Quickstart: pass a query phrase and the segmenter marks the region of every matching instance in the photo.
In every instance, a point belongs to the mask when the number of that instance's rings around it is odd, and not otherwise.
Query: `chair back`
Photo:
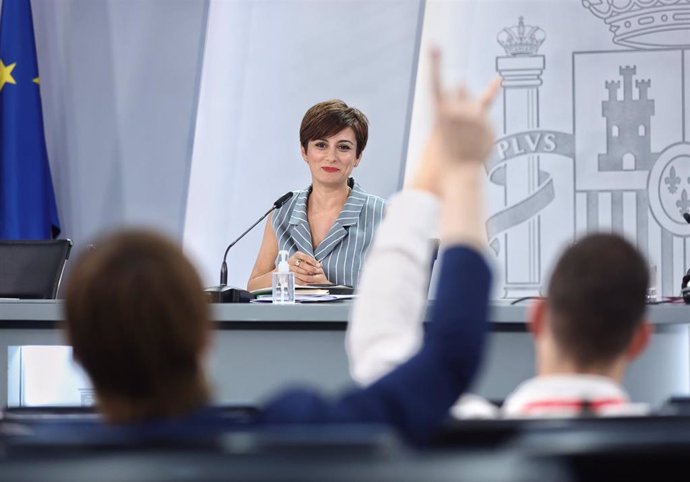
[[[72,241],[68,239],[52,240],[0,240],[0,298],[41,299],[55,299],[57,294],[65,263],[68,258],[72,245]]]

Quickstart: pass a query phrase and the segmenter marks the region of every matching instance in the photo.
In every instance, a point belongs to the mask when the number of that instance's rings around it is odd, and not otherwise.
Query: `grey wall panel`
[[[33,0],[47,142],[63,234],[74,239],[77,248],[99,231],[132,224],[153,226],[179,238],[182,230],[198,87],[198,80],[208,4],[203,0]]]

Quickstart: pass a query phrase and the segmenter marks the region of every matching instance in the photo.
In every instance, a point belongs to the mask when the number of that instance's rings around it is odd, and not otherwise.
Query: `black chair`
[[[666,400],[666,402],[661,406],[657,412],[657,415],[666,415],[671,416],[675,415],[682,416],[690,416],[690,396],[684,395],[675,395]]]
[[[22,240],[18,241],[0,240],[0,298],[43,299],[56,299],[58,289],[65,263],[68,258],[73,242],[67,238],[57,240]]]
[[[502,447],[522,435],[525,427],[535,422],[525,419],[468,419],[464,420],[450,420],[441,428],[432,441],[431,445],[435,448],[444,449],[470,449],[474,450],[483,449],[493,449]]]
[[[521,454],[536,461],[548,460],[566,468],[574,481],[585,482],[606,480],[631,482],[642,481],[684,481],[688,479],[690,444],[690,416],[639,416],[641,417],[585,418],[560,421],[561,426],[549,426],[539,423],[523,427],[523,433],[504,448]]]
[[[82,481],[117,482],[124,480],[135,482],[191,481],[294,482],[458,482],[467,481],[498,482],[573,482],[566,470],[550,459],[539,460],[505,451],[451,451],[417,450],[401,445],[389,428],[378,426],[349,425],[326,426],[296,425],[257,428],[241,432],[230,430],[221,436],[218,444],[199,445],[191,438],[168,439],[166,443],[133,444],[123,439],[85,439],[73,430],[66,435],[77,437],[71,444],[32,443],[31,436],[7,440],[3,447],[0,440],[0,481],[23,481],[78,482]]]

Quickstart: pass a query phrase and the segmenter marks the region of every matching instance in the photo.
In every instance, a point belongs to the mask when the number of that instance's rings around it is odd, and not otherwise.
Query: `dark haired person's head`
[[[66,334],[73,347],[75,359],[82,365],[94,385],[99,408],[106,420],[117,423],[181,416],[207,403],[209,395],[202,367],[204,350],[209,340],[210,328],[208,308],[203,296],[201,283],[195,269],[175,244],[158,234],[141,230],[131,230],[113,234],[96,243],[97,248],[81,255],[76,261],[68,281],[66,293]]]
[[[300,125],[300,143],[305,152],[308,151],[308,145],[310,141],[328,138],[350,127],[353,131],[356,141],[355,152],[358,159],[366,146],[368,138],[368,120],[364,114],[356,108],[348,106],[344,101],[333,99],[313,105],[305,114]]]
[[[559,259],[552,273],[548,288],[546,302],[537,306],[531,319],[548,318],[548,338],[553,342],[545,357],[559,360],[562,364],[582,373],[596,373],[621,375],[625,364],[639,354],[647,344],[651,330],[650,325],[645,322],[646,292],[649,282],[647,263],[643,255],[632,245],[621,236],[614,234],[591,234],[581,239],[567,249]],[[543,320],[531,324],[539,345],[539,334]]]

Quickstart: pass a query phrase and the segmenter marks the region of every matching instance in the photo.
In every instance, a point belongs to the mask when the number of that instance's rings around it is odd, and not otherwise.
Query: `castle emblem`
[[[619,94],[621,87],[621,81],[606,81],[605,85],[608,92],[608,99],[602,102],[602,113],[606,119],[607,153],[599,155],[599,171],[650,170],[658,155],[651,152],[651,141],[650,130],[651,118],[654,114],[655,101],[648,98],[648,92],[651,85],[651,80],[635,80],[636,93],[633,88],[633,78],[636,73],[636,66],[620,67],[619,72],[623,80],[622,98]]]

